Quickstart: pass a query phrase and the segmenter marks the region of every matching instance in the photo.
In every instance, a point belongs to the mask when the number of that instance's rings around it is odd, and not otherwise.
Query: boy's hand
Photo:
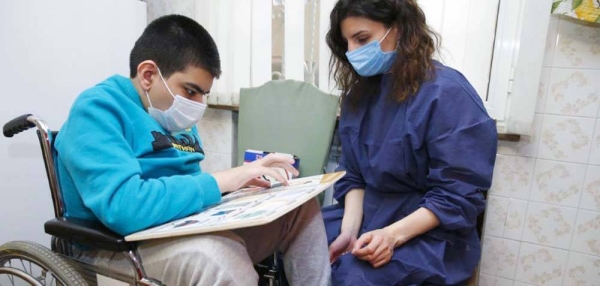
[[[291,165],[295,162],[293,158],[281,154],[273,153],[254,161],[248,164],[224,171],[212,173],[216,180],[222,193],[236,190],[245,185],[252,184],[268,187],[271,186],[269,182],[259,178],[265,175],[272,177],[284,185],[289,185],[288,181],[276,170],[272,168],[277,167],[281,168],[297,176],[300,173]]]
[[[254,178],[249,181],[240,188],[256,187],[269,188],[271,185],[271,183],[261,177],[257,177],[259,178]]]

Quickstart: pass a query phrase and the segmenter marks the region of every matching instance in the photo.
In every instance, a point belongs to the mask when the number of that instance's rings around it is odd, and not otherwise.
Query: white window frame
[[[463,72],[479,92],[490,115],[497,120],[499,132],[529,135],[533,121],[542,66],[546,38],[550,17],[551,0],[418,0],[428,15],[428,24],[442,34],[442,44],[457,55],[447,56],[442,49],[442,60]],[[236,106],[236,96],[240,87],[257,86],[269,80],[271,73],[271,11],[272,0],[196,0],[197,20],[206,25],[215,38],[222,54],[222,64],[227,67],[226,73],[216,85],[215,93],[234,99],[225,101]],[[304,10],[305,0],[287,0],[285,4],[285,68],[286,78],[304,80]],[[337,0],[320,0],[319,5],[320,10],[318,39],[319,43],[318,66],[319,88],[330,93],[339,93],[330,75],[329,62],[331,53],[325,42],[325,36],[329,29],[329,15]],[[467,20],[459,16],[460,9],[466,9],[468,14]],[[223,23],[233,17],[233,23]],[[448,36],[444,45],[444,33]]]
[[[428,25],[442,36],[441,62],[462,72],[475,88],[481,97],[488,112],[497,122],[499,133],[510,133],[526,135],[531,134],[543,61],[546,38],[550,16],[551,0],[418,0],[427,17]]]
[[[501,0],[496,36],[491,76],[487,106],[493,113],[497,123],[499,133],[511,133],[525,135],[531,135],[542,68],[547,34],[550,18],[551,0]]]

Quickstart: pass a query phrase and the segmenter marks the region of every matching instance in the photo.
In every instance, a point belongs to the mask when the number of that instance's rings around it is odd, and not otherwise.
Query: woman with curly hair
[[[481,247],[475,227],[478,215],[485,209],[484,193],[490,187],[497,146],[497,134],[494,120],[489,117],[478,94],[461,73],[432,59],[439,45],[439,38],[426,24],[425,15],[414,0],[339,0],[331,13],[331,25],[326,41],[332,51],[331,66],[333,75],[342,92],[342,102],[339,134],[342,144],[342,155],[339,168],[348,172],[335,186],[335,199],[340,203],[323,209],[327,232],[334,285],[460,285],[469,279],[480,259]]]

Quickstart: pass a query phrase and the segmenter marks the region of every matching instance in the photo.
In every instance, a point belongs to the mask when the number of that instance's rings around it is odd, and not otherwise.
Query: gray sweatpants
[[[258,285],[258,276],[252,264],[262,261],[276,250],[283,252],[285,273],[291,285],[312,286],[327,285],[330,277],[330,268],[327,243],[323,221],[318,202],[313,199],[271,223],[266,225],[221,232],[146,241],[139,246],[138,250],[147,275],[169,285]],[[130,264],[124,254],[105,251],[75,251],[76,258],[101,267],[106,267],[124,274],[132,275]]]

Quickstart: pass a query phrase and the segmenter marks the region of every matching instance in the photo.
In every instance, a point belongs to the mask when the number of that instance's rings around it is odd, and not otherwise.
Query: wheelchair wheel
[[[0,246],[0,286],[15,285],[57,285],[72,286],[87,285],[78,272],[59,255],[40,245],[35,243],[23,241],[13,241]]]

